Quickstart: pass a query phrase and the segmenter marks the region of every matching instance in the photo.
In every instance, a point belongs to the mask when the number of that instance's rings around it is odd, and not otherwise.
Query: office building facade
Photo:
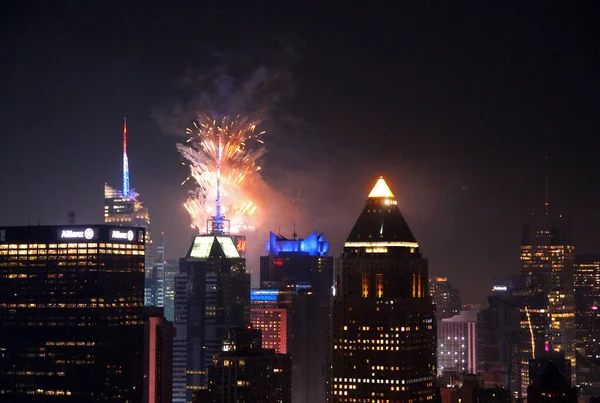
[[[575,323],[576,325],[576,345],[578,349],[590,363],[596,364],[600,363],[600,255],[576,255],[574,267],[574,290],[576,309]]]
[[[0,348],[3,362],[0,368],[0,400],[19,402],[65,401],[74,402],[107,401],[142,401],[144,386],[144,317],[143,304],[145,232],[142,228],[101,225],[84,226],[37,226],[0,228]]]
[[[521,273],[527,277],[526,287],[522,292],[524,313],[523,318],[533,328],[532,359],[546,352],[561,353],[571,362],[573,384],[575,380],[576,357],[575,344],[575,310],[573,266],[574,254],[573,242],[568,238],[562,218],[553,219],[547,214],[523,224],[521,251]]]
[[[266,247],[266,255],[261,257],[261,290],[256,291],[255,299],[259,296],[263,299],[274,298],[272,293],[277,293],[278,307],[267,301],[261,303],[264,308],[269,306],[274,309],[254,310],[255,302],[253,308],[254,317],[261,320],[253,321],[254,326],[263,330],[263,348],[274,347],[271,339],[273,334],[279,335],[279,345],[287,345],[286,349],[278,352],[289,352],[292,357],[292,403],[307,403],[327,400],[329,387],[328,382],[331,357],[331,312],[334,259],[328,255],[329,245],[323,233],[314,232],[304,238],[298,238],[295,233],[290,240],[271,231]],[[268,323],[268,316],[272,317],[274,323]],[[285,337],[285,343],[281,341],[281,337]],[[287,324],[281,324],[283,318]],[[274,329],[282,329],[279,333]]]
[[[192,244],[185,258],[180,261],[180,277],[185,279],[185,295],[177,295],[184,291],[176,285],[175,322],[176,333],[185,327],[186,363],[186,396],[190,402],[195,391],[205,390],[207,386],[207,371],[213,360],[213,355],[220,352],[223,338],[229,329],[247,327],[250,322],[250,276],[246,271],[244,254],[245,250],[245,237],[233,235],[200,235],[194,237]],[[181,359],[179,349],[183,343],[183,335],[176,334],[177,350],[174,365],[181,366]],[[183,323],[183,313],[178,312],[178,308],[182,308],[185,300],[185,323]],[[178,372],[174,380],[180,381]],[[174,394],[180,392],[174,388]]]
[[[452,373],[453,375],[470,374],[478,374],[477,337],[477,317],[478,311],[461,311],[461,313],[450,318],[446,318],[438,322],[437,329],[438,338],[437,363],[438,377],[445,373]]]
[[[333,350],[331,389],[331,401],[335,402],[398,401],[416,402],[433,400],[435,392],[436,364],[436,326],[432,304],[428,291],[428,271],[427,262],[419,251],[419,246],[398,207],[394,195],[381,177],[366,200],[365,206],[345,243],[343,255],[335,270],[335,295],[333,299],[333,321],[332,338]]]
[[[293,300],[296,294],[295,291],[282,291],[270,289],[251,290],[250,299],[251,307],[250,312],[251,324],[253,329],[260,330],[262,334],[262,348],[274,350],[278,354],[287,354],[292,342],[293,333],[292,330],[294,312],[292,306]]]
[[[179,273],[175,275],[174,282],[174,330],[173,353],[173,403],[183,403],[187,402],[187,328],[188,324],[187,301],[187,273]]]

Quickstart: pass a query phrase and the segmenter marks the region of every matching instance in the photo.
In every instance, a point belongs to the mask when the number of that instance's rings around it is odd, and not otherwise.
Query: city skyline
[[[138,189],[153,216],[154,233],[165,232],[168,258],[182,256],[193,233],[183,204],[188,190],[180,185],[187,175],[174,146],[186,136],[164,133],[154,111],[186,103],[178,88],[185,85],[186,71],[212,72],[206,60],[216,53],[229,55],[229,75],[241,82],[262,66],[275,66],[292,76],[296,93],[279,104],[287,116],[265,116],[268,147],[263,174],[267,182],[303,207],[307,217],[277,219],[247,241],[260,252],[269,230],[291,235],[294,221],[299,233],[324,232],[331,241],[330,255],[337,256],[363,193],[372,187],[373,178],[383,174],[397,194],[398,202],[430,262],[430,273],[450,278],[466,301],[482,302],[491,289],[491,278],[519,271],[520,224],[533,212],[544,213],[544,156],[549,156],[551,213],[562,213],[573,226],[576,253],[599,253],[600,247],[594,236],[600,192],[589,185],[599,177],[594,153],[598,82],[592,79],[598,60],[593,13],[581,6],[563,7],[556,5],[469,9],[447,7],[436,12],[420,6],[365,9],[365,26],[355,23],[356,10],[347,10],[329,24],[323,24],[338,11],[324,7],[319,17],[300,6],[293,10],[306,22],[290,24],[291,14],[271,5],[264,12],[240,4],[222,38],[209,33],[227,12],[212,4],[202,11],[209,16],[204,27],[193,27],[193,7],[153,10],[149,8],[49,5],[20,5],[2,5],[3,33],[0,39],[9,62],[0,69],[5,78],[0,126],[0,157],[9,171],[0,180],[0,187],[15,196],[1,199],[2,225],[66,224],[68,211],[75,211],[78,223],[102,223],[102,197],[97,197],[104,182],[120,184],[122,116],[128,116],[128,153],[132,187]],[[284,53],[291,48],[285,63],[267,56]],[[266,37],[279,32],[286,47]],[[178,23],[159,18],[167,10]],[[249,267],[258,272],[258,254]],[[154,33],[162,30],[170,32],[163,40]],[[468,287],[472,280],[490,287]],[[252,25],[248,40],[239,38]],[[189,126],[195,117],[189,116],[184,123]]]

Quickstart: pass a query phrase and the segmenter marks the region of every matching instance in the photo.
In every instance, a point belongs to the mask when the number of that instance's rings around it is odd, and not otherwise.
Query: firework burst
[[[185,160],[190,170],[190,175],[182,184],[193,180],[197,187],[191,191],[188,199],[184,204],[192,219],[192,227],[202,231],[206,229],[207,222],[215,213],[215,203],[217,196],[217,166],[219,158],[219,138],[221,147],[221,188],[222,212],[230,221],[230,232],[255,228],[258,207],[256,203],[257,191],[257,182],[262,182],[257,174],[260,169],[258,159],[265,153],[264,144],[260,137],[265,133],[255,131],[259,121],[238,117],[234,119],[227,117],[217,120],[201,114],[192,128],[187,129],[188,140],[184,143],[177,145],[178,150]]]

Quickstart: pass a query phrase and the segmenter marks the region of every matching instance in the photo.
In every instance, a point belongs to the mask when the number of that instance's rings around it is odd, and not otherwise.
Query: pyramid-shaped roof
[[[199,258],[203,259],[211,257],[238,258],[241,257],[231,237],[227,236],[201,235],[195,237],[187,256],[193,258]]]
[[[377,181],[375,185],[367,197],[371,198],[386,197],[393,198],[394,196],[387,184],[382,176],[377,180]]]
[[[369,243],[385,243],[389,246],[414,247],[418,247],[416,240],[398,207],[397,202],[394,198],[393,194],[382,177],[380,177],[373,188],[368,197],[364,208],[346,240],[346,246],[359,246],[366,242]]]

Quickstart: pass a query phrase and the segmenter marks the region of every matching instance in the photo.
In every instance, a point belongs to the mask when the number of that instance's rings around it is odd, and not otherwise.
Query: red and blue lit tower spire
[[[128,167],[127,146],[127,132],[126,117],[124,117],[123,138],[123,196],[128,197],[130,196],[130,190],[129,171]]]
[[[225,218],[222,214],[221,207],[221,171],[222,149],[222,142],[221,133],[219,132],[217,136],[218,143],[217,162],[217,176],[216,180],[217,184],[216,205],[216,214],[212,217],[213,227],[213,233],[216,235],[224,235],[224,224]]]

